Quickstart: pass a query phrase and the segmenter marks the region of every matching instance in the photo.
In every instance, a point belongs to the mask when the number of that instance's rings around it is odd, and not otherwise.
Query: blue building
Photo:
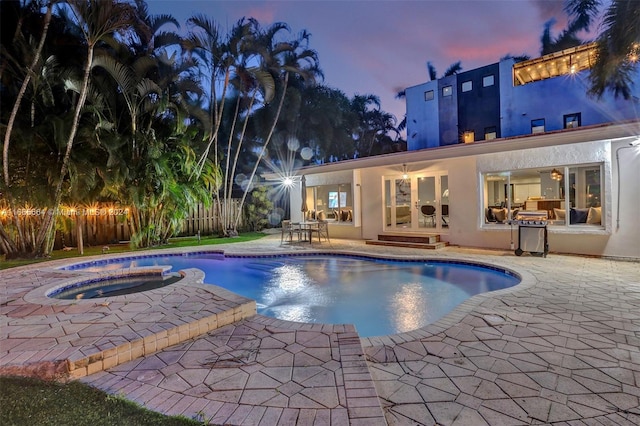
[[[640,114],[640,87],[634,87],[632,99],[624,100],[607,93],[600,99],[588,96],[588,71],[595,59],[595,44],[587,44],[559,52],[517,63],[512,59],[505,59],[497,63],[425,83],[406,89],[407,119],[407,140],[408,150],[413,150],[533,134],[571,128],[636,119]],[[636,81],[640,81],[640,72]]]

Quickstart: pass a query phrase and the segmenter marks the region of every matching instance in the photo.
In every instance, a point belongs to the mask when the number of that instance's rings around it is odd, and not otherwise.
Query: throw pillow
[[[325,214],[323,210],[321,210],[316,213],[316,219],[319,221],[325,220]]]
[[[601,223],[601,207],[590,207],[589,210],[586,221],[587,224],[596,224],[600,225]]]
[[[507,210],[508,209],[505,208],[501,209],[494,209],[493,214],[497,222],[502,223],[507,219]]]
[[[573,224],[586,223],[589,210],[588,208],[572,208],[570,211],[570,223]]]
[[[566,218],[566,210],[564,209],[554,208],[553,210],[555,219],[560,220],[565,220]]]

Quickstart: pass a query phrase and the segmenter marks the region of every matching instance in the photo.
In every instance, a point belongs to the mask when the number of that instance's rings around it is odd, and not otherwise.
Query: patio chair
[[[312,241],[313,237],[313,235],[317,233],[318,237],[318,242],[321,242],[321,237],[325,237],[325,241],[330,242],[328,228],[328,221],[324,220],[320,221],[318,221],[318,223],[317,227],[311,229],[310,232],[310,242]]]
[[[293,226],[290,220],[282,220],[281,225],[281,245],[285,240],[285,239],[289,242],[293,242],[293,235],[297,233],[299,241],[301,237],[301,232],[299,228]]]
[[[424,223],[426,227],[427,223],[427,219],[429,219],[431,223],[432,226],[435,226],[435,220],[436,210],[434,206],[432,205],[422,205],[421,208],[421,212],[424,218]]]

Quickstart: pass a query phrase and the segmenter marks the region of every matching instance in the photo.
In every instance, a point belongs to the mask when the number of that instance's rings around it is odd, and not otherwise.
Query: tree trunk
[[[83,217],[81,216],[76,216],[76,224],[77,242],[78,255],[83,255],[84,253],[83,230]]]
[[[47,35],[52,13],[53,2],[50,2],[47,7],[42,34],[34,55],[33,60],[26,74],[11,112],[7,126],[3,144],[3,176],[6,188],[5,193],[11,209],[15,228],[18,236],[16,245],[13,241],[8,241],[9,248],[18,252],[27,252],[27,245],[25,241],[25,236],[16,211],[16,207],[10,187],[9,158],[9,151],[12,132],[19,109],[36,67],[41,58],[41,54]],[[8,236],[3,228],[3,234]]]
[[[42,35],[38,45],[31,65],[26,75],[18,94],[12,110],[10,116],[7,126],[3,147],[3,160],[4,168],[3,172],[4,176],[5,184],[8,190],[10,184],[9,177],[9,170],[8,155],[11,135],[14,123],[21,103],[36,66],[40,60],[41,54],[48,31],[52,13],[53,2],[49,2],[45,18]]]
[[[18,252],[18,248],[8,234],[0,222],[0,235],[1,241],[6,249],[7,254],[12,255],[9,257],[15,256]]]
[[[239,139],[239,143],[237,148],[232,168],[231,169],[231,175],[229,180],[229,195],[228,200],[225,196],[228,206],[229,216],[231,216],[231,204],[233,184],[235,177],[235,172],[236,170],[242,143],[243,142],[247,127],[249,118],[249,114],[247,114],[245,118],[241,134]],[[247,110],[251,112],[257,93],[257,87],[253,93]],[[238,221],[238,217],[239,213],[236,213],[236,217],[234,220],[233,227],[228,226],[235,231],[237,230]],[[231,220],[229,224],[231,226]]]
[[[283,87],[283,91],[273,123],[269,133],[267,137],[249,178],[250,183],[252,181],[256,173],[259,164],[263,156],[275,130],[283,105],[287,89],[289,76],[289,72],[286,72],[285,75]],[[234,230],[237,228],[241,215],[242,210],[250,187],[248,184],[244,192],[238,208],[238,212],[235,219]]]
[[[67,141],[65,154],[62,162],[59,179],[55,190],[53,208],[48,211],[42,227],[39,232],[36,241],[36,249],[45,255],[49,253],[50,249],[43,246],[47,234],[51,229],[54,223],[54,214],[59,208],[62,196],[62,186],[68,170],[68,166],[75,137],[79,124],[80,116],[86,100],[88,92],[89,80],[93,62],[93,44],[89,43],[87,51],[87,61],[85,65],[83,81],[77,105],[75,111],[71,130]]]

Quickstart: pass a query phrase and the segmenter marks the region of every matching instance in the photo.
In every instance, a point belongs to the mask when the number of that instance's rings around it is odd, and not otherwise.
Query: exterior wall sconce
[[[551,178],[554,180],[560,181],[562,179],[563,175],[560,171],[554,168],[551,172]]]

